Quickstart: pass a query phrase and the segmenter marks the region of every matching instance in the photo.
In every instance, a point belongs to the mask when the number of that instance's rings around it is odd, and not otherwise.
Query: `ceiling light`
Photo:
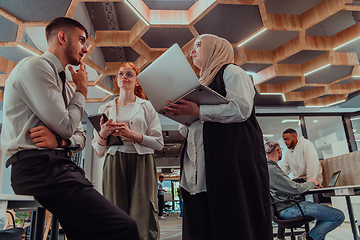
[[[309,72],[303,75],[306,76],[317,71],[318,71],[331,65],[332,64],[328,64],[319,68]]]
[[[148,26],[150,26],[150,25],[143,17],[132,5],[128,0],[124,0],[124,1],[133,11],[134,12],[135,12],[142,21]]]
[[[313,120],[314,123],[318,122],[318,120]]]
[[[360,78],[360,76],[356,75],[355,75],[351,77],[355,78]]]
[[[271,134],[263,134],[263,137],[273,137],[275,135]]]
[[[300,120],[294,119],[285,119],[281,122],[283,123],[290,122],[297,122],[300,127],[300,122],[301,124]]]
[[[339,46],[334,48],[333,50],[335,50],[348,44],[356,40],[360,39],[360,37],[358,37],[354,39],[349,41],[349,42],[343,44]]]
[[[113,95],[113,93],[106,89],[98,85],[96,85],[94,86],[101,90],[111,95]]]
[[[344,98],[343,100],[342,100],[332,103],[325,105],[325,107],[326,107],[338,104],[346,101]]]
[[[285,97],[283,93],[260,93],[260,95],[282,95],[282,97],[283,99],[285,103],[286,101]]]
[[[349,119],[352,121],[356,120],[360,120],[360,117],[357,117]]]
[[[312,108],[310,107],[315,108],[325,107],[321,105],[305,105],[305,107],[307,107]]]
[[[243,45],[249,41],[257,36],[266,30],[268,29],[265,28],[263,29],[251,37],[245,41],[239,44],[237,47],[239,47]]]
[[[29,52],[30,53],[36,56],[39,56],[39,54],[35,53],[28,49],[20,45],[17,45],[18,47]]]
[[[251,75],[252,76],[257,74],[255,72],[245,71],[248,75]]]

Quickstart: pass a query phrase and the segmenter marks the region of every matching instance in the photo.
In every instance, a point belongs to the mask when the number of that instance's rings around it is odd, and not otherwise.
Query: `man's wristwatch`
[[[58,144],[57,148],[60,148],[62,144],[62,139],[60,135],[56,133],[54,133]]]

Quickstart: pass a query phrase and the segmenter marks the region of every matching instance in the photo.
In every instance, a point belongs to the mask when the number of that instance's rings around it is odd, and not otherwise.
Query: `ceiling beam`
[[[9,13],[5,11],[1,8],[0,9],[0,15],[4,17],[14,23],[18,25],[22,25],[24,22],[21,20],[17,18]]]
[[[256,85],[264,83],[269,80],[272,79],[277,76],[277,64],[275,64],[271,66],[265,69],[264,69],[256,74],[253,78],[254,82],[254,85]]]
[[[322,98],[317,98],[305,101],[304,100],[304,105],[305,107],[314,106],[319,106],[323,107],[336,103],[340,103],[347,100],[348,94],[340,94],[338,95],[333,95]]]
[[[117,75],[119,67],[124,63],[122,62],[106,62],[105,65],[105,73],[103,74],[108,75]]]
[[[65,13],[65,17],[71,18],[73,15],[77,6],[80,1],[81,0],[72,0],[68,9],[67,10],[66,15]]]
[[[188,21],[189,25],[194,25],[209,12],[218,4],[216,1],[217,0],[199,0],[193,4],[188,10]]]
[[[304,101],[316,98],[322,96],[326,94],[326,87],[322,87],[317,87],[310,89],[306,91],[300,92],[289,92],[284,94],[286,101]]]
[[[256,5],[264,3],[264,0],[218,0],[216,1],[220,4],[228,4],[245,5]]]
[[[101,73],[105,73],[105,69],[104,69],[98,65],[96,64],[88,58],[86,59],[84,59],[83,62],[84,63],[95,70]]]
[[[269,14],[268,12],[267,17],[267,24],[264,26],[269,30],[292,31],[299,31],[303,29],[301,19],[299,15],[283,14]]]
[[[151,54],[151,50],[149,46],[141,39],[135,43],[130,46],[140,55],[143,56],[146,60],[151,62],[152,61]]]
[[[245,60],[248,63],[259,63],[268,64],[272,64],[275,62],[273,57],[273,53],[272,51],[264,50],[248,50],[244,49],[244,50],[242,53],[244,54]],[[237,49],[239,49],[238,47]]]
[[[279,62],[297,53],[302,50],[302,47],[300,37],[301,39],[300,33],[299,36],[280,46],[272,51],[273,58],[275,62]]]
[[[132,28],[130,31],[130,37],[129,41],[130,45],[133,44],[141,38],[146,32],[150,27],[145,24],[142,20],[139,20]]]
[[[130,31],[96,31],[95,34],[95,40],[96,46],[100,47],[109,46],[131,46],[130,39]]]
[[[181,25],[185,26],[189,25],[189,21],[188,12],[187,10],[150,10],[150,22],[152,27],[155,25],[164,27],[175,27]]]
[[[142,1],[136,0],[126,0],[134,9],[136,11],[149,23],[150,23],[150,10],[146,4]]]
[[[333,50],[333,44],[331,40],[331,37],[325,36],[305,36],[305,45],[304,50],[308,50],[325,51],[329,51]]]
[[[142,70],[148,65],[149,61],[147,61],[143,56],[139,56],[141,57],[138,57],[136,61],[133,63],[138,67],[139,67],[140,70]]]
[[[302,22],[302,26],[306,29],[320,22],[339,11],[343,9],[345,5],[345,1],[343,0],[324,0],[312,8],[301,14],[300,17]]]
[[[18,63],[14,62],[13,62],[7,59],[0,56],[0,71],[4,72],[5,73],[9,74],[16,65]],[[1,77],[4,74],[0,74]]]
[[[360,22],[357,23],[335,34],[330,37],[333,47],[334,48],[338,47],[351,41],[359,37],[360,37]]]

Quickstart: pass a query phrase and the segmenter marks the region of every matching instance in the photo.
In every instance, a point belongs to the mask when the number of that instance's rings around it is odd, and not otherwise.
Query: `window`
[[[339,116],[321,116],[316,117],[304,117],[308,139],[314,144],[318,154],[319,159],[325,159],[349,153],[346,136],[342,122],[342,118]]]
[[[351,117],[350,119],[352,127],[352,129],[354,136],[356,144],[358,150],[360,150],[360,116],[354,116],[356,117]]]

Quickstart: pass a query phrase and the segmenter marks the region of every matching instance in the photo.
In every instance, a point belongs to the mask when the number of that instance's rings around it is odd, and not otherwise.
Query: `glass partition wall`
[[[324,116],[313,116],[315,115],[308,116],[299,114],[298,116],[257,116],[257,119],[262,130],[263,134],[264,143],[268,140],[272,139],[278,141],[283,151],[283,156],[287,149],[285,144],[282,139],[282,134],[285,129],[292,128],[296,130],[299,137],[303,136],[313,142],[316,148],[320,160],[338,156],[349,152],[350,139],[355,139],[357,149],[360,149],[360,113],[350,117],[350,120],[351,126],[348,127],[348,134],[353,135],[349,138],[348,138],[343,124],[348,124],[344,120],[345,116],[334,115]]]
[[[299,117],[297,116],[293,116],[269,117],[265,116],[267,117],[257,117],[257,119],[262,130],[263,134],[264,143],[269,140],[274,140],[278,141],[283,152],[283,158],[287,149],[282,137],[283,133],[286,129],[290,128],[294,129],[297,133],[299,138],[300,137],[302,136],[301,121]],[[281,164],[281,160],[280,159],[279,164]]]
[[[355,142],[358,150],[360,149],[360,116],[354,116],[356,117],[351,117],[350,119],[352,127],[352,131],[354,135]]]

